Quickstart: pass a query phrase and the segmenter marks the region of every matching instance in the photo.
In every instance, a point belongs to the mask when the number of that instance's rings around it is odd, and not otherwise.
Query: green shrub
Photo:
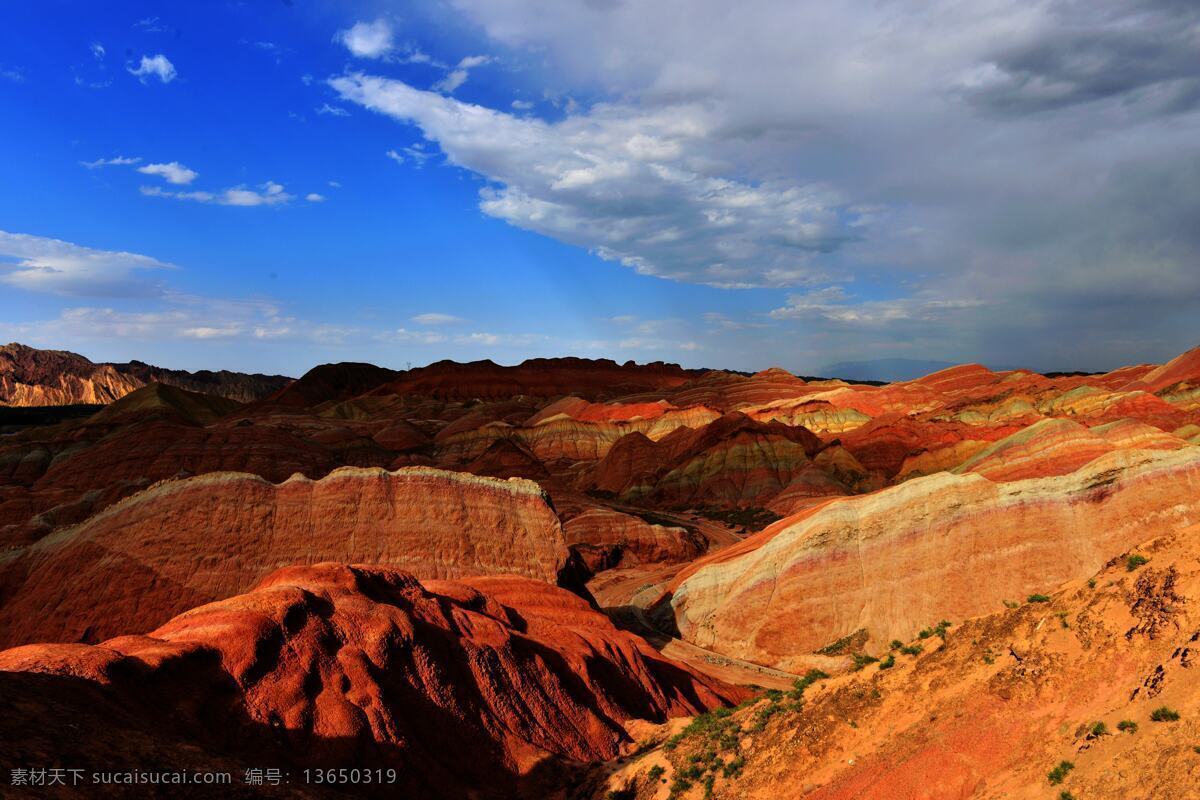
[[[893,668],[895,664],[895,658],[894,654],[889,653],[886,658],[879,663],[879,669],[884,670]]]
[[[1056,785],[1061,784],[1069,772],[1074,768],[1074,764],[1069,761],[1063,760],[1047,774],[1048,779],[1051,785]]]
[[[900,650],[901,654],[913,656],[920,654],[923,650],[923,646],[919,644],[903,647]]]
[[[1153,710],[1150,715],[1151,720],[1157,722],[1173,722],[1180,719],[1180,714],[1176,711],[1166,706],[1162,706]]]
[[[1138,724],[1131,720],[1122,720],[1117,723],[1117,729],[1123,732],[1127,732],[1131,734],[1135,733],[1138,729]]]
[[[790,697],[795,700],[801,699],[806,689],[815,682],[831,677],[827,673],[818,669],[811,669],[802,677],[793,682],[793,691],[789,693]]]
[[[880,659],[864,654],[853,654],[853,671],[859,671],[869,664],[877,662]]]
[[[823,655],[841,655],[849,650],[858,649],[867,640],[867,631],[860,629],[827,645],[816,652]]]
[[[659,782],[665,772],[665,768],[661,765],[654,765],[649,771],[647,775],[650,782],[655,783]]]
[[[680,776],[676,776],[669,789],[671,796],[676,796],[685,793],[690,789],[692,785],[691,781],[687,780]]]
[[[1109,732],[1107,728],[1106,723],[1102,721],[1098,721],[1091,726],[1089,732],[1089,737],[1096,738],[1107,735]]]
[[[1148,558],[1139,554],[1130,554],[1126,559],[1126,570],[1132,572],[1148,562]]]
[[[1094,589],[1097,583],[1095,578],[1090,578],[1087,582],[1088,588]]]
[[[738,756],[725,765],[722,771],[723,777],[728,778],[740,775],[745,763],[744,757]]]
[[[1042,594],[1032,594],[1027,597],[1027,602],[1032,603],[1048,603],[1051,599],[1048,595]]]
[[[902,648],[904,645],[904,643],[897,639],[894,639],[890,644],[890,650],[896,650]]]
[[[1010,609],[1014,609],[1018,608],[1020,604],[1014,601],[1004,600],[1003,603],[1005,607]]]
[[[711,775],[706,776],[703,783],[704,789],[703,798],[711,798],[715,782],[715,776],[710,774]]]
[[[1076,800],[1073,794],[1066,790],[1062,790],[1059,795],[1059,800]]]

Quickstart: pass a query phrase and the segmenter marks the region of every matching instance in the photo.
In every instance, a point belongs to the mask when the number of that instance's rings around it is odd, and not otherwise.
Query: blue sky
[[[521,0],[429,0],[404,3],[41,3],[12,6],[0,31],[0,320],[0,338],[79,351],[96,360],[142,359],[169,366],[297,373],[326,360],[367,360],[394,368],[436,360],[576,355],[747,369],[778,365],[808,373],[834,361],[902,357],[1087,369],[1166,358],[1197,343],[1200,244],[1192,227],[1200,201],[1197,113],[1200,73],[1186,54],[1199,23],[1187,4],[1148,3],[1124,17],[1102,2],[1088,15],[1072,4],[988,2],[989,13],[960,19],[951,3],[845,8],[755,0],[738,11],[606,0],[548,5]],[[1135,40],[1116,47],[1113,34],[1134,24]]]

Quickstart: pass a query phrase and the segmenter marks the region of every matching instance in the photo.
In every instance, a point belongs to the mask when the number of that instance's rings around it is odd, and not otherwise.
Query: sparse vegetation
[[[1093,589],[1095,588],[1097,583],[1095,578],[1090,578],[1087,582],[1088,588]]]
[[[859,671],[870,664],[878,662],[878,658],[865,654],[857,653],[852,655],[853,661],[853,671]]]
[[[1037,593],[1027,596],[1027,602],[1032,603],[1047,603],[1051,601],[1051,599],[1048,595]]]
[[[1075,800],[1074,795],[1070,791],[1064,790],[1059,793],[1059,800]]]
[[[789,694],[790,698],[797,701],[801,700],[806,689],[811,685],[817,681],[829,678],[830,676],[822,670],[816,669],[811,669],[802,677],[793,681],[793,689]]]
[[[1088,735],[1089,738],[1096,738],[1110,734],[1109,733],[1106,723],[1102,721],[1095,722],[1090,728]]]
[[[1005,607],[1010,609],[1014,609],[1019,608],[1020,604],[1014,601],[1004,600],[1003,603]]]
[[[879,669],[884,670],[893,668],[895,664],[895,654],[889,653],[879,664]]]
[[[921,630],[918,634],[918,638],[924,640],[936,635],[945,640],[946,631],[952,624],[948,621],[944,620],[935,625]]]
[[[896,650],[902,648],[904,645],[904,643],[897,639],[893,639],[889,646],[891,650]]]
[[[1152,711],[1150,715],[1151,720],[1157,722],[1173,722],[1180,719],[1180,714],[1167,706],[1160,706]]]
[[[1138,724],[1131,720],[1122,720],[1117,723],[1117,729],[1122,732],[1126,732],[1132,734],[1138,730]]]
[[[1126,569],[1131,572],[1134,571],[1148,562],[1148,558],[1139,554],[1130,554],[1126,559]]]
[[[866,641],[868,637],[867,630],[860,629],[827,645],[816,652],[822,655],[834,656],[847,654],[860,649]]]
[[[920,654],[923,650],[923,646],[919,644],[915,644],[913,645],[900,648],[900,652],[905,655],[914,656]]]
[[[660,781],[666,769],[661,765],[654,765],[648,772],[647,777],[651,783],[656,783]]]
[[[1073,770],[1075,765],[1071,761],[1063,760],[1058,765],[1048,772],[1047,777],[1051,785],[1057,785],[1062,783],[1065,779],[1068,773]]]
[[[740,527],[746,530],[759,531],[783,517],[765,508],[750,508],[726,510],[720,509],[702,508],[696,510],[698,514],[712,520],[718,521],[734,527]]]
[[[1070,625],[1067,618],[1069,613],[1065,611],[1060,611],[1055,615],[1059,618],[1062,629],[1069,629]]]

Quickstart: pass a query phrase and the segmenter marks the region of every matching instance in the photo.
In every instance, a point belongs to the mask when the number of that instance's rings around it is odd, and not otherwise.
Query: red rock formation
[[[0,645],[37,641],[96,641],[119,633],[147,630],[189,607],[243,592],[278,565],[329,560],[368,561],[406,569],[423,578],[442,578],[485,573],[513,573],[553,582],[570,580],[569,556],[558,520],[539,486],[525,480],[504,481],[418,467],[396,470],[342,468],[316,482],[297,476],[279,485],[242,473],[217,473],[159,484],[111,507],[75,527],[62,529],[0,561]]]
[[[1181,383],[1200,384],[1200,346],[1182,354],[1163,365],[1150,370],[1125,385],[1125,390],[1138,390],[1152,392],[1157,392]]]
[[[1045,419],[980,450],[955,468],[958,473],[974,472],[995,481],[1003,481],[1068,474],[1103,455],[1117,449],[1177,449],[1187,445],[1184,441],[1150,426],[1125,420],[1090,429],[1068,419]]]
[[[699,428],[680,428],[656,442],[636,433],[619,440],[596,466],[580,479],[580,488],[614,495],[626,501],[669,506],[711,506],[715,507],[764,506],[810,464],[810,458],[820,447],[820,441],[808,430],[777,423],[759,423],[735,411]]]
[[[591,570],[595,572],[620,564],[626,566],[647,563],[688,561],[702,554],[707,548],[707,541],[703,535],[681,527],[653,524],[633,515],[595,506],[565,521],[563,529],[567,543],[580,553]]]
[[[658,721],[736,700],[745,694],[667,661],[635,636],[621,632],[574,594],[541,582],[517,577],[425,582],[397,569],[326,564],[277,570],[246,594],[190,610],[144,636],[122,636],[97,645],[33,645],[0,652],[0,678],[36,675],[85,688],[160,737],[192,743],[175,753],[171,769],[195,768],[215,754],[237,754],[245,762],[290,768],[297,781],[302,768],[355,766],[396,770],[396,782],[379,788],[381,795],[415,797],[490,797],[540,796],[548,777],[546,757],[582,762],[613,758],[629,737],[621,723],[636,719]],[[3,740],[29,735],[9,728],[0,720]],[[55,763],[72,751],[64,738]],[[375,794],[374,787],[354,786],[354,792]],[[107,742],[119,756],[125,742]]]

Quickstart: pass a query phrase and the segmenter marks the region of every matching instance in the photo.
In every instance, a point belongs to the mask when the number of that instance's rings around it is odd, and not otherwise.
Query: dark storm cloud
[[[995,71],[982,73],[982,84],[968,92],[973,103],[997,113],[1022,114],[1116,98],[1132,103],[1145,103],[1151,112],[1179,113],[1193,109],[1200,100],[1200,5],[1193,2],[1155,2],[1135,3],[1063,2],[1054,7],[1053,25],[1024,42],[999,53],[990,64]]]

